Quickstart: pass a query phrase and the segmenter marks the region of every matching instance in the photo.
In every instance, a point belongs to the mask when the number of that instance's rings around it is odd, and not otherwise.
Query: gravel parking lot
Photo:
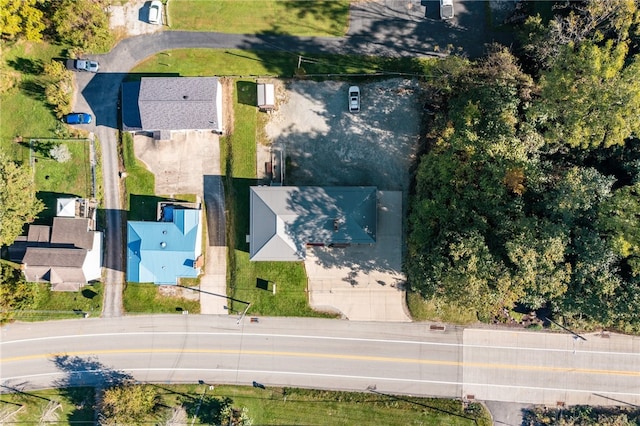
[[[319,309],[337,310],[350,320],[383,321],[410,321],[406,311],[402,267],[403,236],[402,225],[410,180],[409,171],[417,150],[420,129],[421,93],[418,82],[404,79],[392,79],[359,85],[361,92],[361,112],[348,113],[347,90],[350,84],[342,82],[293,81],[286,85],[286,90],[279,90],[278,109],[273,114],[265,130],[274,146],[283,149],[289,159],[285,180],[286,185],[351,186],[376,186],[381,191],[379,198],[377,239],[376,244],[348,247],[343,249],[320,247],[308,248],[305,263],[308,276],[311,305]],[[263,164],[259,155],[258,165]]]
[[[359,84],[361,91],[361,111],[357,113],[348,113],[347,92],[350,83],[330,81],[326,82],[294,81],[288,84],[284,97],[266,128],[267,134],[275,146],[284,148],[291,163],[284,183],[292,185],[372,185],[384,190],[402,191],[406,195],[409,183],[409,168],[415,157],[420,127],[420,88],[417,82],[405,79],[390,79],[384,81]]]

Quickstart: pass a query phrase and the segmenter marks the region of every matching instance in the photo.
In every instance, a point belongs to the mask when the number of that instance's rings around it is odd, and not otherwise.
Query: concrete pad
[[[405,304],[406,297],[404,285],[406,279],[402,271],[402,191],[378,191],[378,226],[376,244],[336,248],[318,247],[307,250],[305,265],[309,281],[310,303],[314,309],[338,311],[350,320],[367,321],[410,321]]]
[[[219,144],[219,136],[209,131],[173,131],[170,141],[155,141],[151,137],[140,135],[134,136],[134,150],[136,155],[156,177],[155,182],[155,193],[172,196],[178,194],[203,194],[203,175],[219,175],[219,158],[215,159],[213,147]]]
[[[200,280],[200,296],[201,314],[208,314],[219,315],[228,314],[226,292],[226,262],[227,248],[223,246],[213,247],[209,246],[206,251],[205,264],[205,270]]]

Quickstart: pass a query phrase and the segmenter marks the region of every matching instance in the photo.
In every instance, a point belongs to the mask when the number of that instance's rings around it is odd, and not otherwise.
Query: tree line
[[[514,52],[495,44],[484,58],[474,62],[452,57],[440,63],[442,76],[431,83],[433,92],[440,93],[440,112],[433,117],[426,136],[429,145],[418,161],[409,215],[408,253],[405,265],[411,290],[425,297],[476,311],[480,320],[488,321],[517,305],[530,310],[548,308],[554,316],[577,327],[608,327],[628,331],[640,330],[640,138],[640,29],[639,1],[635,0],[614,0],[606,2],[572,2],[547,21],[533,15],[520,25],[519,46]]]

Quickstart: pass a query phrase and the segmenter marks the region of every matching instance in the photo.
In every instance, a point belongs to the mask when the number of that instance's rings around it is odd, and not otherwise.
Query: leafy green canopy
[[[638,176],[638,155],[632,154],[611,168],[612,155],[639,141],[625,138],[617,142],[619,151],[605,150],[607,144],[587,143],[583,151],[572,150],[569,140],[552,145],[538,127],[541,122],[529,121],[543,108],[546,80],[541,78],[541,88],[517,66],[516,60],[505,49],[492,52],[483,60],[451,75],[445,94],[448,99],[446,116],[436,118],[432,145],[419,161],[409,220],[408,252],[406,267],[411,287],[426,297],[448,301],[475,311],[485,321],[519,302],[532,309],[549,306],[559,315],[588,324],[600,324],[626,329],[640,328],[640,320],[635,312],[640,308],[639,237],[637,230],[640,188],[626,186],[615,177],[615,173]],[[555,85],[557,99],[567,99],[566,114],[571,115],[582,107],[583,98],[572,98],[575,89],[568,83]],[[576,57],[594,51],[592,45],[570,50]],[[568,133],[580,131],[589,124],[573,127],[558,124],[558,129]],[[602,71],[586,67],[583,75]],[[574,57],[564,63],[570,64],[579,60]]]
[[[0,246],[12,244],[16,237],[20,235],[25,224],[33,221],[44,207],[41,201],[35,197],[35,187],[33,177],[30,169],[23,166],[19,166],[7,157],[4,153],[0,152]]]

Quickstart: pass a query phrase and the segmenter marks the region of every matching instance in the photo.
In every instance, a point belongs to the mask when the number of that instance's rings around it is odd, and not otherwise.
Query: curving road
[[[473,329],[432,330],[426,323],[373,323],[315,319],[261,318],[256,323],[246,318],[238,324],[236,318],[221,316],[165,315],[161,316],[79,320],[42,323],[16,323],[2,328],[1,364],[3,392],[11,388],[34,389],[66,385],[92,385],[132,375],[136,380],[160,383],[204,381],[210,383],[250,384],[254,381],[270,386],[289,386],[364,391],[369,387],[385,393],[464,398],[497,401],[551,404],[557,403],[603,405],[640,404],[640,337],[587,335],[585,340],[576,340],[569,334],[535,333]]]

